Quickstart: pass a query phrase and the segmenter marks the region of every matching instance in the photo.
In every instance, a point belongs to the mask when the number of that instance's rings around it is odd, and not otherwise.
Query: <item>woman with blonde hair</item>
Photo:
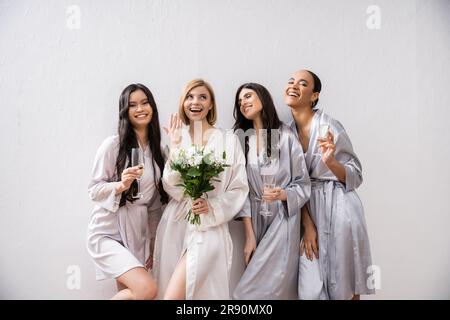
[[[244,156],[239,141],[233,133],[226,134],[221,130],[215,128],[216,116],[216,106],[214,93],[210,85],[202,79],[191,80],[186,86],[180,100],[179,113],[171,116],[169,127],[165,129],[170,139],[170,157],[165,166],[163,178],[164,188],[171,198],[164,212],[158,227],[155,246],[154,273],[158,286],[158,298],[171,299],[230,299],[229,284],[233,245],[227,225],[241,209],[247,197],[248,188]],[[189,148],[192,144],[206,146],[218,154],[226,153],[226,162],[229,166],[218,176],[219,181],[213,182],[214,190],[207,192],[206,196],[192,202],[184,193],[184,189],[178,185],[182,182],[179,173],[171,169],[172,152],[180,148]],[[190,208],[195,215],[201,215],[201,225],[195,225],[188,222],[184,217]],[[188,126],[188,130],[181,130],[183,123]]]

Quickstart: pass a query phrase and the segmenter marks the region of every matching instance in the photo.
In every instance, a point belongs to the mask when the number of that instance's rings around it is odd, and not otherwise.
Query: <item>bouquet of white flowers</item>
[[[177,185],[184,188],[184,193],[193,200],[199,199],[203,194],[209,191],[214,190],[213,181],[220,182],[217,178],[221,172],[223,172],[225,167],[230,166],[225,163],[226,157],[225,151],[223,152],[221,157],[218,157],[214,151],[207,146],[205,147],[199,147],[193,144],[190,148],[186,149],[181,148],[174,151],[171,158],[171,166],[172,170],[179,172],[181,176],[182,183]],[[200,225],[201,221],[200,216],[192,213],[192,209],[189,209],[185,217],[192,224]]]

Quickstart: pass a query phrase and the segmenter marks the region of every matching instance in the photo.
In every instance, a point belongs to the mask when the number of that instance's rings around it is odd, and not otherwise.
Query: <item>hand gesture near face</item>
[[[171,114],[170,122],[168,127],[163,127],[170,140],[171,146],[175,146],[179,144],[181,141],[181,130],[183,123],[178,113],[173,113],[175,114]]]

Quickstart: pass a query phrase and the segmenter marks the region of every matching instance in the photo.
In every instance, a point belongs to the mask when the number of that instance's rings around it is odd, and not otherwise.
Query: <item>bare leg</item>
[[[112,300],[134,300],[134,298],[133,294],[130,289],[126,288],[127,289],[123,289],[116,293],[111,299]]]
[[[186,254],[184,254],[176,267],[174,272],[170,280],[163,300],[182,300],[186,298]]]
[[[360,300],[360,295],[355,295],[357,294],[353,295],[352,301],[353,300]]]
[[[116,281],[117,290],[118,292],[122,290],[126,289],[128,288],[117,280]]]
[[[117,278],[117,284],[120,291],[112,297],[112,300],[150,300],[155,298],[157,290],[157,287],[155,282],[148,272],[142,267],[137,267],[139,268],[134,268],[126,272],[122,275]]]
[[[116,279],[117,293],[110,299],[113,300],[133,300],[133,296],[131,292],[124,284],[120,283],[118,279]]]

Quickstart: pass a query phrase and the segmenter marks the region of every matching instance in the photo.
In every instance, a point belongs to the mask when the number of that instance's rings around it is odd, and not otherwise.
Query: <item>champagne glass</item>
[[[328,120],[329,119],[325,119],[324,112],[324,110],[321,110],[321,113],[319,117],[318,124],[318,137],[322,139],[327,139],[328,135],[328,132],[330,128],[330,124]],[[317,146],[318,152],[316,153],[315,154],[320,157],[322,156],[321,150],[319,146]]]
[[[262,177],[263,187],[263,194],[265,190],[275,189],[275,183],[276,165],[269,160],[269,161],[260,164],[261,171],[260,172]],[[270,216],[274,213],[270,210],[270,204],[266,201],[262,199],[261,202],[261,207],[259,213],[263,216]]]
[[[134,166],[138,166],[139,170],[144,168],[144,158],[142,150],[139,148],[132,148],[131,153],[131,166],[136,167]],[[137,188],[136,192],[132,194],[133,199],[141,199],[143,196],[141,192],[140,191],[140,183],[141,179],[140,177],[136,179],[137,181]]]
[[[274,181],[275,176],[273,175],[267,174],[269,175],[262,175],[263,179],[263,192],[266,190],[270,190],[275,188],[275,184]],[[270,210],[270,205],[267,201],[263,200],[261,202],[260,214],[263,216],[270,216],[274,213]]]
[[[320,138],[325,139],[328,137],[328,132],[330,128],[330,124],[327,118],[325,120],[324,111],[323,109],[319,118],[319,122],[318,129],[319,130],[318,134]]]

